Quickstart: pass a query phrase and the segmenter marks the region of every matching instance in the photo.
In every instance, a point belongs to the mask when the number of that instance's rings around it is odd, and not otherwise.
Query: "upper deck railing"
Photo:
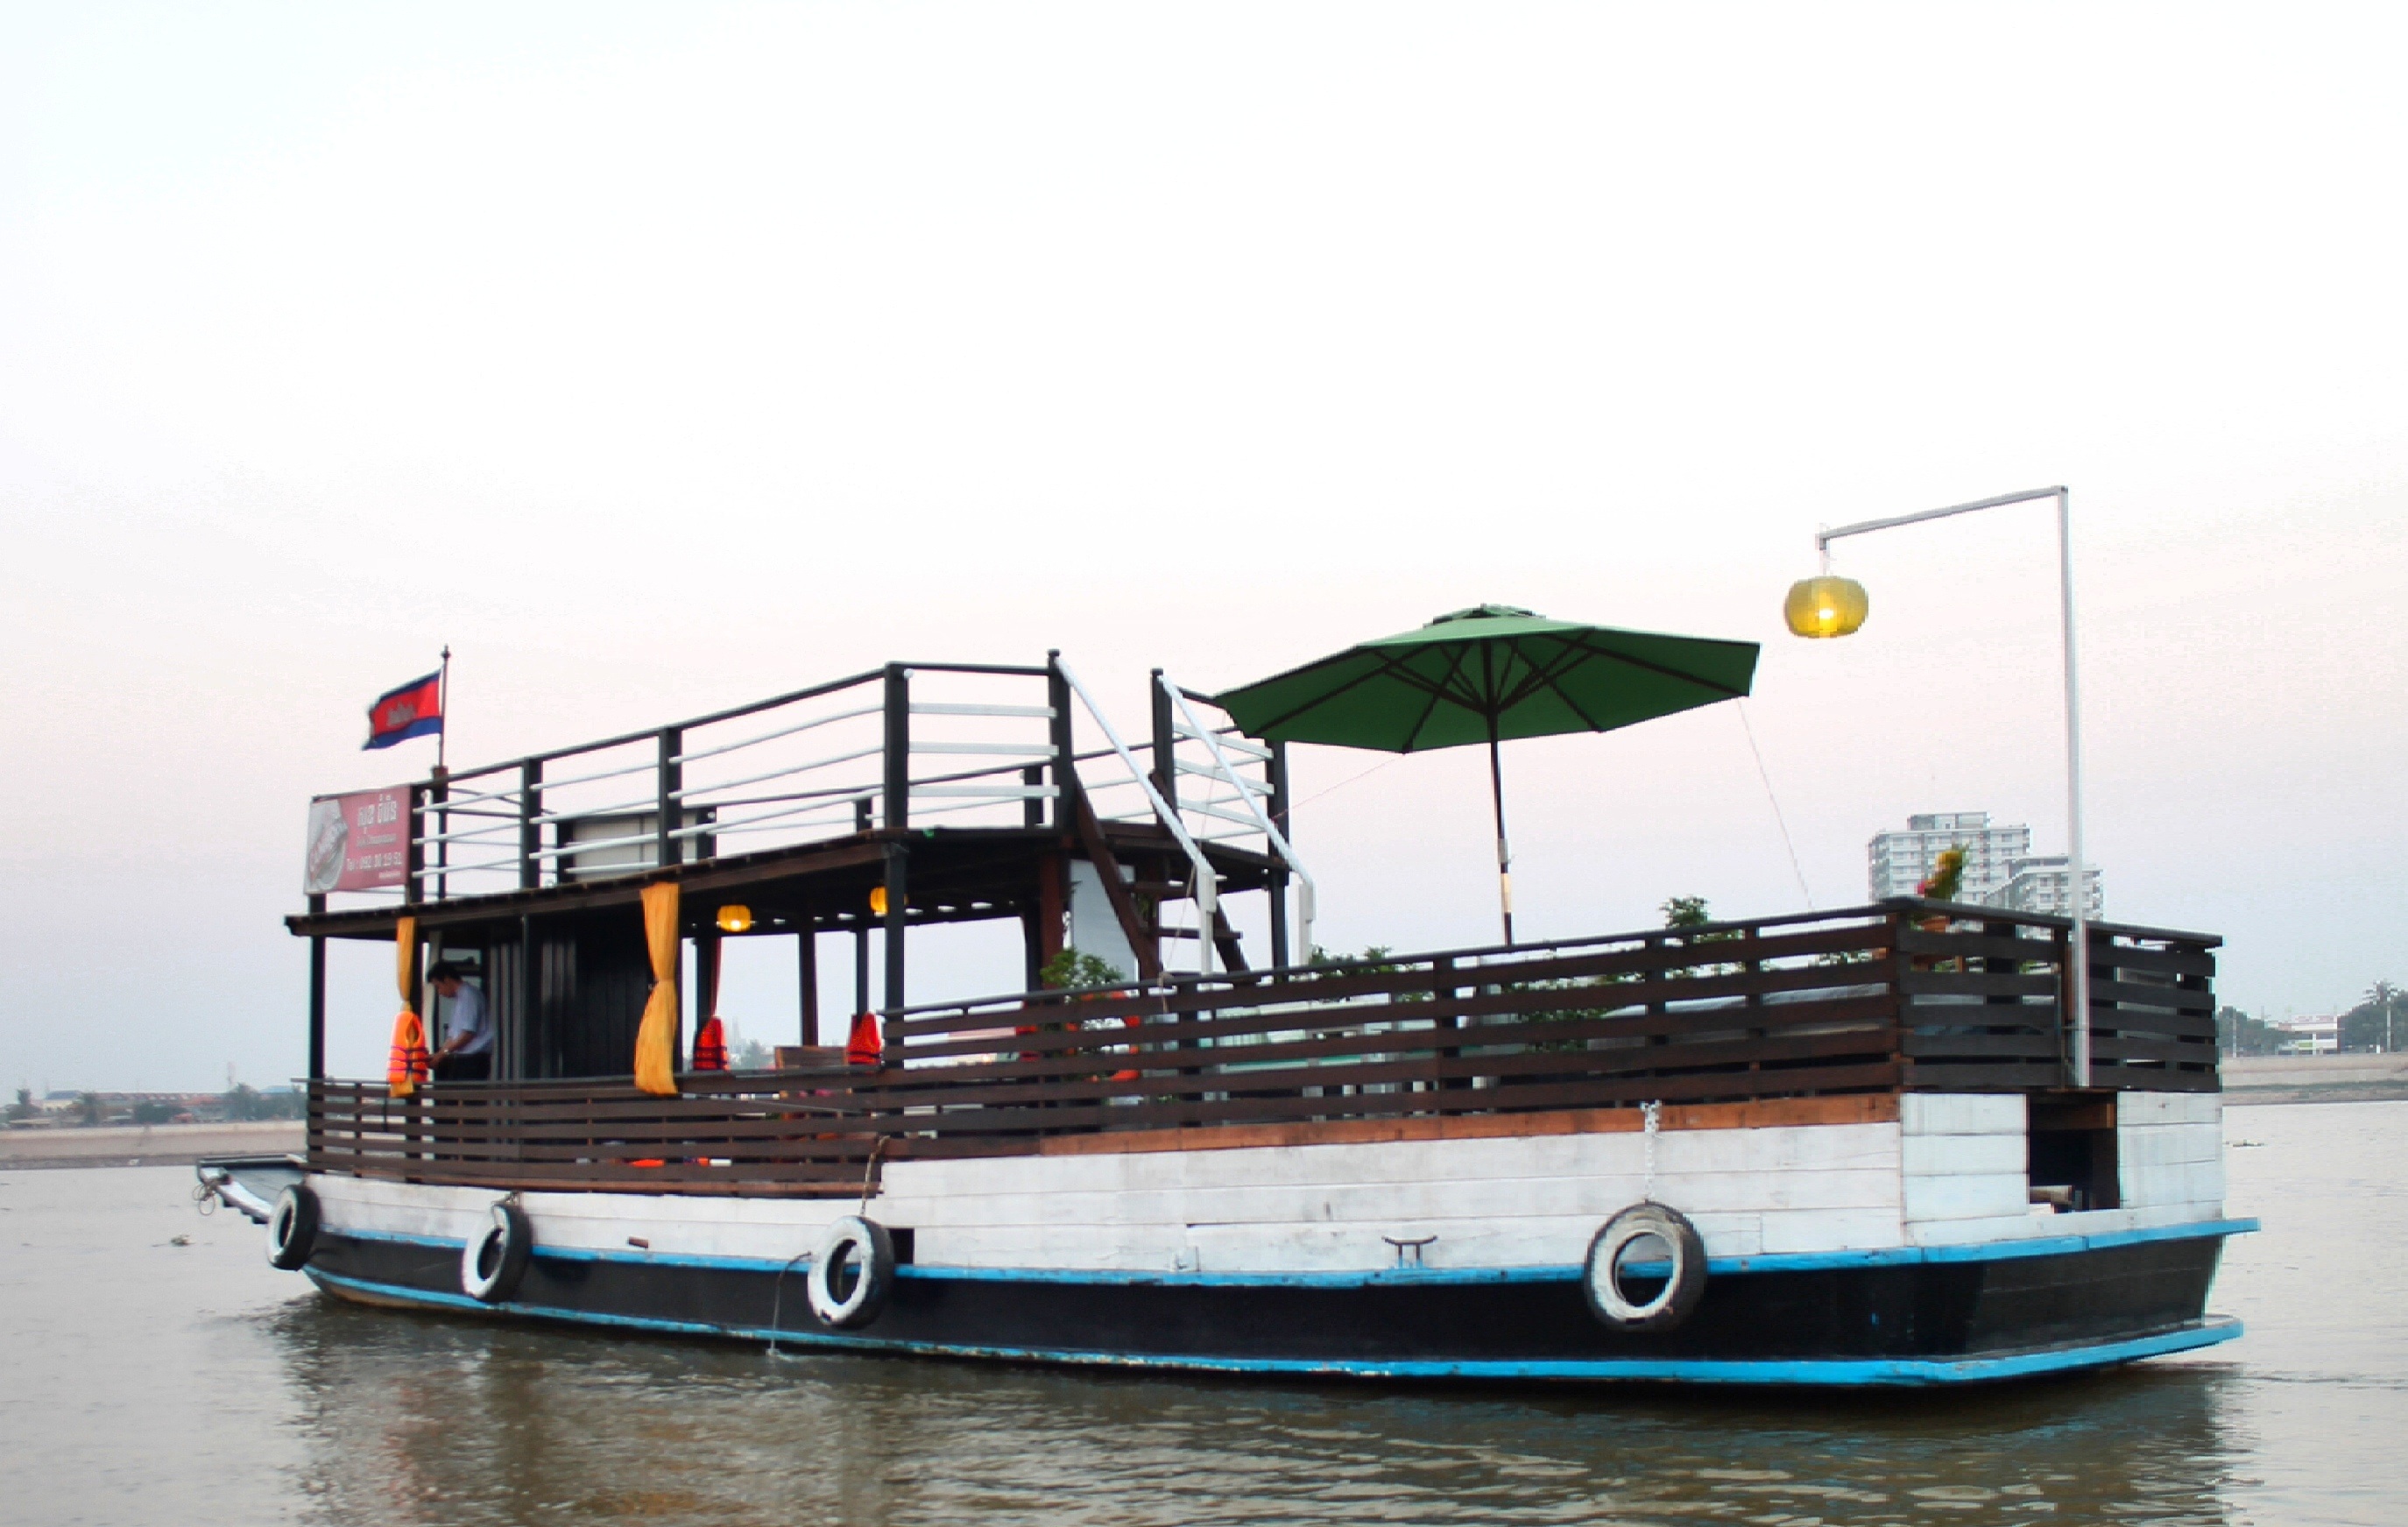
[[[1901,1091],[2038,1091],[2071,1085],[2066,993],[2070,927],[2063,919],[1909,900],[1832,913],[1222,976],[1184,974],[1082,992],[1046,992],[910,1008],[890,1024],[884,1066],[683,1075],[679,1098],[646,1097],[622,1080],[437,1085],[418,1100],[393,1101],[380,1083],[313,1083],[308,1151],[315,1169],[494,1185],[709,1192],[857,1190],[880,1160],[1023,1153],[1077,1145],[1062,1137],[1470,1116],[1555,1114],[1659,1102],[1709,1103]],[[2110,1089],[2197,1091],[2217,1088],[2211,937],[2094,923],[2090,949],[2094,1084]]]
[[[1042,667],[898,663],[679,722],[431,778],[409,786],[408,859],[401,896],[411,904],[594,881],[873,830],[953,827],[1073,828],[1081,797],[1100,822],[1164,822],[1191,859],[1208,913],[1211,887],[1203,844],[1235,845],[1300,871],[1276,820],[1285,814],[1283,759],[1237,734],[1206,698],[1154,676],[1151,730],[1131,746],[1120,739],[1088,693],[1055,657]]]

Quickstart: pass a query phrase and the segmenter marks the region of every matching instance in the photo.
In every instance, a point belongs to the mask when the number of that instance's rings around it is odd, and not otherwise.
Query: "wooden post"
[[[889,1064],[900,1064],[901,1029],[902,1012],[907,1003],[905,916],[908,893],[908,843],[898,839],[888,842],[885,852],[884,984],[882,991]]]
[[[850,1016],[871,1012],[868,990],[869,954],[868,945],[869,932],[863,909],[856,908],[853,915],[854,921],[854,997]],[[855,818],[856,831],[865,835],[871,830],[871,807],[867,797],[855,800]]]
[[[533,1018],[540,989],[538,975],[539,957],[534,935],[532,915],[521,915],[520,960],[517,974],[517,999],[511,1034],[510,1080],[523,1080],[538,1074],[542,1068],[530,1060],[530,1037],[536,1030]]]
[[[1153,738],[1153,771],[1157,791],[1174,813],[1178,808],[1176,756],[1176,740],[1170,699],[1163,684],[1163,670],[1157,669],[1151,671],[1149,687]]]
[[[854,929],[854,998],[853,1005],[853,1016],[871,1011],[868,994],[869,966],[868,928],[866,921],[857,924]]]
[[[1289,916],[1291,874],[1283,862],[1271,871],[1270,964],[1277,969],[1289,966],[1298,953],[1309,959],[1311,951],[1292,952]],[[1269,797],[1268,804],[1269,819],[1291,846],[1295,842],[1289,819],[1289,784],[1285,742],[1274,741],[1269,745],[1270,756],[1267,768]]]
[[[1043,802],[1041,797],[1032,794],[1024,800],[1023,827],[1029,828],[1041,828],[1044,824]],[[1041,787],[1044,782],[1044,771],[1042,765],[1033,765],[1022,770],[1022,784],[1032,790]]]
[[[1056,792],[1054,799],[1053,826],[1066,834],[1073,830],[1077,818],[1074,798],[1079,786],[1074,759],[1074,728],[1072,723],[1070,688],[1058,665],[1059,650],[1048,650],[1048,704],[1052,712],[1051,739],[1054,753],[1052,769]]]
[[[908,670],[896,664],[888,664],[884,671],[883,826],[891,833],[909,828],[910,745],[910,680]]]
[[[308,1079],[314,1083],[325,1078],[325,1039],[326,992],[325,939],[314,933],[309,940],[308,1034]],[[308,912],[312,918],[322,916],[326,909],[326,897],[322,894],[308,897]]]
[[[429,789],[429,800],[437,808],[436,814],[437,842],[435,846],[435,898],[438,900],[448,898],[448,844],[449,816],[448,809],[442,809],[442,803],[448,800],[448,771],[439,762],[433,773]]]
[[[424,786],[414,784],[408,787],[408,824],[406,852],[406,897],[408,904],[423,903],[424,857],[423,840],[424,826]]]
[[[679,727],[664,727],[659,734],[657,774],[656,866],[666,867],[678,862],[678,841],[674,835],[680,823],[681,765],[677,758],[681,750],[681,735]]]
[[[806,1046],[817,1044],[819,1029],[818,1005],[818,971],[816,954],[816,922],[807,900],[799,910],[798,948],[798,972],[799,1043]]]
[[[1456,989],[1448,980],[1455,967],[1452,958],[1440,958],[1433,961],[1433,995],[1442,1007],[1451,1004],[1456,994]],[[1459,1030],[1463,1024],[1462,1015],[1456,1013],[1442,1012],[1434,1021],[1434,1027],[1448,1031]],[[1442,1091],[1469,1088],[1469,1078],[1451,1078],[1441,1073],[1437,1079],[1437,1089]],[[1436,1051],[1436,1058],[1441,1061],[1460,1058],[1460,1046],[1441,1045]]]
[[[541,814],[543,765],[541,759],[527,759],[521,765],[520,801],[519,886],[522,890],[538,889],[541,883],[541,828],[538,819]]]
[[[1067,895],[1066,890],[1067,862],[1061,855],[1046,855],[1039,860],[1038,908],[1038,956],[1040,968],[1061,953],[1066,942]]]
[[[2071,1038],[2077,1022],[2072,974],[2072,939],[2070,929],[2059,929],[2053,931],[2056,979],[2058,998],[2055,1016],[2056,1049],[2060,1064],[2059,1086],[2071,1088],[2076,1085],[2076,1069],[2072,1052]]]

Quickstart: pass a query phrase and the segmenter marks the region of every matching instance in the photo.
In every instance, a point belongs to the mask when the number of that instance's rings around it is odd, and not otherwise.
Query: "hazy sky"
[[[2256,1009],[2327,1011],[2408,970],[2408,636],[2402,26],[2387,7],[1271,6],[0,7],[0,516],[6,534],[0,1083],[163,1088],[282,1079],[301,1068],[305,951],[278,920],[298,907],[306,798],[423,772],[432,743],[359,753],[366,700],[455,647],[455,764],[639,727],[895,657],[1033,661],[1056,645],[1138,725],[1146,666],[1213,688],[1482,599],[1572,618],[1764,641],[1752,723],[1817,905],[1862,900],[1867,837],[1917,811],[1985,809],[2064,847],[2054,541],[2040,505],[1843,544],[1874,614],[1849,642],[1789,640],[1777,611],[1820,526],[2061,482],[2073,486],[2094,853],[2114,917],[2223,933],[2222,996]],[[1700,893],[1729,915],[1797,911],[1803,900],[1733,706],[1611,735],[1516,744],[1508,756],[1524,928],[1541,937],[1648,926],[1665,896]],[[1477,753],[1378,759],[1305,750],[1298,839],[1323,881],[1324,943],[1427,946],[1489,938],[1494,896]],[[391,1011],[382,950],[337,959],[336,1066],[376,1071]],[[993,988],[1017,972],[963,958],[944,980]],[[767,985],[739,1026],[783,1036]]]

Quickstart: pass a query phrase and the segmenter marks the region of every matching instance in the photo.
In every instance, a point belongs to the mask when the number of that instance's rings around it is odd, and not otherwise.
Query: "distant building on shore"
[[[2273,1021],[2271,1026],[2286,1035],[2282,1053],[2313,1054],[2331,1054],[2339,1051],[2342,1019],[2339,1016],[2314,1016]]]
[[[1911,814],[1906,829],[1879,831],[1869,843],[1869,883],[1871,899],[1915,895],[1918,886],[1936,871],[1940,853],[1956,846],[1964,848],[1967,861],[1956,900],[2014,911],[2071,915],[2068,855],[2033,855],[2030,828],[2023,825],[1993,825],[1986,811]],[[2103,915],[2101,873],[2094,865],[2084,872],[2088,917]]]
[[[2066,916],[2072,915],[2069,855],[2034,856],[2011,861],[2007,886],[1985,903],[2007,910]],[[2086,893],[2086,916],[2096,919],[2103,915],[2103,894],[2100,870],[2086,867],[2083,877]]]
[[[1988,904],[1988,899],[2007,886],[2014,859],[2031,855],[2031,829],[2023,826],[1992,827],[1986,811],[1911,814],[1906,830],[1885,830],[1874,835],[1869,845],[1870,887],[1872,900],[1914,895],[1919,885],[1936,871],[1939,854],[1951,847],[1964,846],[1968,856],[1957,900]]]

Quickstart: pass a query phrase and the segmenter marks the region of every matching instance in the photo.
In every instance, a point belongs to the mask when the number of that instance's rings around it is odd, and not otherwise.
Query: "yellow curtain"
[[[396,929],[397,985],[402,1007],[395,1019],[388,1063],[389,1095],[397,1099],[412,1096],[418,1085],[428,1079],[429,1055],[422,1021],[414,1010],[413,980],[417,945],[414,916],[399,918]]]
[[[646,886],[640,895],[651,965],[654,980],[637,1037],[634,1068],[635,1084],[640,1090],[656,1095],[676,1096],[674,1035],[678,1018],[679,887],[673,881]]]

